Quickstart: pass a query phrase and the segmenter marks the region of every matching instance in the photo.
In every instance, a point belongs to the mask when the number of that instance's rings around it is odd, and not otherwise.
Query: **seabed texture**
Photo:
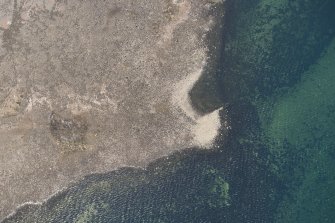
[[[221,223],[321,223],[334,222],[335,216],[335,134],[335,1],[327,0],[160,0],[113,1],[93,0],[0,0],[0,112],[0,220],[4,223],[86,222]]]

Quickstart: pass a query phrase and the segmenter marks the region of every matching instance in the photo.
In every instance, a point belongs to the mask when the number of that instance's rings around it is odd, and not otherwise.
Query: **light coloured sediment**
[[[220,2],[207,0],[93,1],[45,1],[27,1],[23,4],[17,0],[16,16],[7,13],[4,6],[0,11],[0,33],[3,37],[0,43],[0,213],[0,219],[25,202],[37,202],[45,199],[64,187],[88,174],[113,170],[123,166],[145,167],[149,162],[183,148],[195,146],[209,148],[218,132],[220,125],[218,110],[202,117],[194,111],[189,100],[188,93],[205,68],[208,55],[205,38],[215,22],[211,12]]]

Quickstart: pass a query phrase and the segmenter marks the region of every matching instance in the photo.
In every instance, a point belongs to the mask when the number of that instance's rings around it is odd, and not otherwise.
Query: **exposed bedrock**
[[[201,86],[201,80],[213,80],[214,74],[210,72],[210,68],[217,65],[215,61],[216,55],[210,39],[217,38],[223,15],[221,1],[200,0],[100,1],[65,1],[41,0],[11,1],[1,0],[0,6],[0,101],[0,219],[14,210],[17,206],[26,202],[39,202],[84,176],[92,173],[109,171],[125,166],[145,167],[149,162],[183,148],[195,146],[205,148],[211,147],[220,127],[219,110],[222,106],[215,96],[217,90],[207,85]],[[196,98],[203,97],[207,100],[193,100],[193,107],[190,102],[189,93],[197,80]]]

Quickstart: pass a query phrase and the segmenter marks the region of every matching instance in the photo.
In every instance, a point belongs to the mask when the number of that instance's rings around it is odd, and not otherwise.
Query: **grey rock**
[[[223,5],[205,0],[193,0],[103,1],[29,0],[15,1],[0,0],[0,102],[0,219],[12,212],[17,206],[26,202],[40,202],[75,181],[88,174],[113,170],[123,166],[145,167],[150,161],[169,154],[176,150],[193,146],[202,146],[211,140],[220,126],[217,110],[208,117],[204,117],[193,110],[188,101],[188,92],[205,67],[208,54],[206,36],[216,22],[213,12]],[[210,133],[208,137],[198,137],[197,133]]]

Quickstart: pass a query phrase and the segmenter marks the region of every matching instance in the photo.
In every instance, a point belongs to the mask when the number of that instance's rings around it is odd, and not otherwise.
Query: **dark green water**
[[[227,138],[217,140],[221,148],[210,151],[203,151],[195,149],[188,149],[152,163],[147,170],[127,168],[105,174],[89,176],[53,198],[41,206],[27,206],[3,222],[179,222],[238,222],[286,222],[335,222],[335,143],[335,39],[335,1],[289,0],[232,0],[226,2],[225,30],[222,37],[223,43],[221,71],[219,79],[224,102],[232,128]]]

